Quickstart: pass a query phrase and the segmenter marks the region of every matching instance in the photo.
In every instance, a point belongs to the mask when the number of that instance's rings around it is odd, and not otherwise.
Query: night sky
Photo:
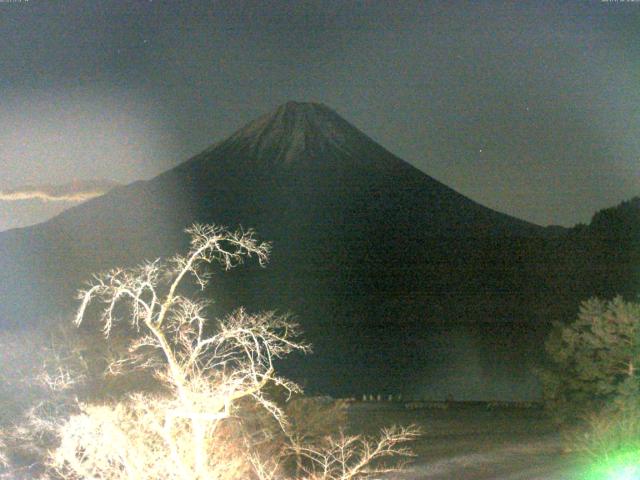
[[[18,189],[23,185],[66,184],[75,180],[103,179],[123,183],[153,177],[228,135],[243,124],[289,100],[316,101],[328,105],[389,150],[434,177],[484,205],[542,225],[588,222],[593,212],[640,194],[640,2],[563,1],[545,2],[357,2],[323,0],[315,2],[253,1],[206,2],[194,1],[78,1],[0,0],[0,190]],[[0,229],[33,223],[72,203],[0,199]]]

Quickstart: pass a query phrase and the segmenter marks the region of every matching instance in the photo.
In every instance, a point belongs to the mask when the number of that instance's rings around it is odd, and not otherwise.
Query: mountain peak
[[[339,130],[337,129],[354,128],[348,122],[340,117],[335,111],[320,103],[290,101],[279,106],[275,110],[252,123],[262,124],[261,120],[266,120],[267,125],[277,129],[282,128],[288,133],[296,133],[319,134],[323,130],[325,134],[329,129]]]
[[[265,160],[272,164],[297,165],[304,164],[308,165],[327,164],[337,157],[362,157],[362,151],[382,148],[374,142],[330,108],[321,103],[289,101],[246,125],[224,142],[225,147],[234,149],[234,153],[241,151],[259,161]]]
[[[291,101],[282,104],[272,111],[260,117],[241,128],[234,136],[239,135],[245,137],[253,136],[261,134],[268,129],[280,134],[298,133],[303,131],[310,133],[318,129],[322,130],[331,125],[339,124],[343,128],[354,128],[334,111],[328,107],[320,103]]]
[[[311,113],[315,111],[329,111],[334,112],[330,108],[321,103],[315,102],[289,101],[283,104],[282,104],[275,109],[274,112],[286,112],[290,114],[295,114],[299,115],[304,114]]]

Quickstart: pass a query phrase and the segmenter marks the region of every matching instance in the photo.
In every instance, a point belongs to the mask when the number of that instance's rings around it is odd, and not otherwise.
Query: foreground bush
[[[105,336],[109,337],[118,324],[126,324],[138,333],[123,356],[112,361],[108,369],[113,374],[143,370],[154,376],[159,388],[134,393],[119,401],[80,404],[72,415],[42,419],[47,431],[54,433],[56,446],[48,458],[49,474],[68,479],[135,480],[258,479],[305,478],[309,480],[367,478],[402,469],[399,458],[411,453],[401,445],[417,436],[415,428],[396,428],[385,430],[377,440],[345,435],[328,436],[319,419],[305,413],[320,411],[318,405],[277,402],[266,393],[277,389],[288,397],[301,393],[298,385],[277,375],[273,362],[295,351],[307,352],[310,347],[299,340],[299,328],[290,318],[273,313],[249,314],[242,308],[209,326],[206,320],[207,301],[192,300],[182,292],[186,278],[191,277],[204,289],[210,279],[203,266],[215,262],[228,270],[255,256],[261,265],[267,261],[270,245],[257,242],[252,231],[231,232],[219,227],[197,225],[188,230],[192,238],[190,252],[185,256],[177,256],[166,263],[155,261],[130,270],[117,269],[96,277],[96,281],[81,294],[82,303],[76,319],[78,325],[83,323],[91,304],[100,302],[100,319]]]
[[[604,480],[625,479],[634,480],[640,478],[640,405],[635,401],[626,405],[617,405],[613,408],[606,408],[597,413],[593,413],[585,417],[583,422],[565,430],[563,439],[567,449],[581,458],[584,468],[580,478],[587,480]]]
[[[587,415],[582,423],[565,433],[565,440],[572,450],[595,460],[614,457],[622,453],[636,453],[640,462],[640,404],[629,404],[623,407],[619,406],[614,409],[604,409],[599,412]]]

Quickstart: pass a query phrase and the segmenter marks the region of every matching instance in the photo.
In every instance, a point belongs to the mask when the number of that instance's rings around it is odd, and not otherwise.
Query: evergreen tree
[[[557,324],[546,342],[546,350],[550,358],[550,365],[540,372],[545,400],[553,415],[560,422],[576,420],[589,413],[601,411],[604,407],[619,409],[628,402],[635,404],[640,398],[638,379],[640,368],[640,304],[625,301],[619,296],[610,301],[593,298],[582,303],[577,320],[567,325]]]

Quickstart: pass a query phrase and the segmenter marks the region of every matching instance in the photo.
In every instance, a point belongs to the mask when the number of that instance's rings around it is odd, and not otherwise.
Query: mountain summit
[[[263,116],[243,127],[222,144],[225,148],[237,148],[244,149],[258,160],[288,165],[299,162],[319,162],[330,164],[339,159],[357,159],[365,165],[374,165],[373,161],[380,158],[380,152],[371,151],[372,142],[369,138],[325,105],[316,103],[287,102],[272,112]],[[369,157],[374,152],[373,158]]]

